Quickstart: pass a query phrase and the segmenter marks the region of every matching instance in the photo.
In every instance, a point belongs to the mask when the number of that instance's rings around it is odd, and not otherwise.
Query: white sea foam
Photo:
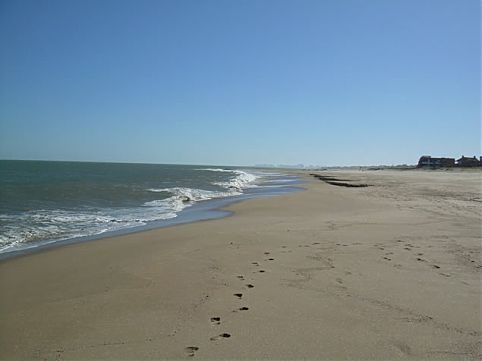
[[[185,201],[199,201],[206,200],[214,198],[227,197],[233,194],[229,192],[219,192],[200,189],[196,189],[183,187],[174,187],[170,188],[154,189],[149,189],[149,191],[154,192],[166,192],[174,195],[170,198],[179,199]]]
[[[229,169],[215,168],[200,168],[195,170],[204,171],[221,172],[228,172],[232,173],[236,171],[234,170]]]
[[[173,188],[153,189],[149,189],[149,191],[156,192],[164,192],[172,194],[171,197],[164,199],[150,201],[144,203],[144,207],[157,207],[177,213],[197,202],[212,199],[232,196],[241,193],[229,192],[219,192],[206,190],[181,187],[171,187]]]
[[[252,183],[259,177],[252,174],[242,171],[234,171],[238,175],[232,179],[228,181],[222,182],[214,182],[213,184],[220,186],[227,189],[236,190],[240,191],[244,188],[252,188],[258,186]]]
[[[31,211],[18,215],[0,215],[0,221],[5,223],[0,234],[0,252],[21,246],[35,246],[37,241],[53,241],[63,239],[69,239],[84,236],[95,236],[110,231],[115,231],[144,225],[148,222],[153,221],[174,218],[181,208],[176,208],[176,203],[165,202],[161,204],[148,207],[138,207],[121,209],[109,208],[96,211],[64,210],[39,210]],[[19,229],[18,224],[23,226]]]
[[[268,185],[264,183],[277,174],[266,175],[261,172],[249,172],[237,169],[204,168],[199,171],[220,172],[227,174],[209,177],[205,187],[211,190],[184,187],[156,188],[150,188],[143,191],[159,193],[159,199],[152,200],[130,207],[83,207],[68,209],[34,209],[14,214],[0,214],[0,252],[7,251],[11,248],[16,249],[54,242],[59,240],[87,236],[93,236],[112,231],[116,231],[148,224],[148,222],[170,219],[178,216],[179,212],[197,202],[218,198],[223,198],[241,195],[244,189],[259,186],[269,188],[279,186],[272,184]]]
[[[227,181],[221,182],[213,182],[214,185],[220,186],[227,189],[236,191],[241,192],[245,188],[249,188],[258,187],[254,183],[260,176],[240,170],[215,168],[205,168],[203,169],[197,169],[199,170],[217,172],[227,172],[235,174],[235,177]]]
[[[140,207],[123,208],[105,208],[97,211],[91,210],[87,211],[77,210],[35,210],[26,212],[19,215],[0,215],[0,220],[4,225],[0,234],[0,252],[20,246],[24,247],[29,245],[35,246],[37,241],[68,239],[83,236],[94,236],[110,231],[115,231],[144,225],[149,222],[169,219],[177,217],[179,212],[199,201],[233,196],[241,193],[233,190],[219,191],[213,191],[181,187],[173,187],[171,188],[149,189],[149,191],[157,193],[166,193],[171,195],[170,197],[146,202]],[[20,230],[17,224],[23,224]]]

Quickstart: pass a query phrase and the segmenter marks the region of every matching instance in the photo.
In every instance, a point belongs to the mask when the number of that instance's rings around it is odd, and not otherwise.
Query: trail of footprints
[[[382,244],[375,244],[374,246],[385,253],[382,257],[383,260],[390,262],[395,254],[391,251],[387,251]],[[396,240],[396,245],[400,245],[404,251],[414,251],[414,248],[420,248],[402,240]],[[224,332],[210,338],[210,341],[214,342],[233,337],[230,333]],[[200,349],[196,346],[189,346],[184,349],[189,357],[194,357],[196,352]],[[213,327],[220,326],[222,322],[220,316],[214,316],[209,319]],[[254,260],[251,265],[257,268],[252,273],[265,273],[266,271],[260,268],[261,264]],[[422,252],[413,253],[417,262],[429,262],[423,258],[422,259],[423,253]],[[269,251],[264,252],[265,261],[270,262],[275,260],[271,255]],[[242,306],[232,310],[233,313],[241,311],[248,311],[250,307]],[[238,300],[243,300],[243,293],[237,292],[232,295]],[[315,242],[310,245],[307,244],[303,245],[298,245],[298,247],[308,247],[320,245],[320,242]],[[244,275],[237,275],[236,278],[243,282],[247,281]],[[249,282],[244,285],[247,289],[252,289],[256,287]],[[281,253],[293,252],[291,250],[286,250],[287,246],[283,245]],[[336,246],[346,247],[350,245],[346,244],[336,243]],[[435,264],[431,264],[431,267],[435,269],[440,269],[441,267]],[[340,278],[336,278],[336,282],[343,285],[343,280]],[[443,273],[438,273],[442,276],[450,278],[450,274]],[[402,268],[402,264],[396,264],[392,265],[397,268]],[[346,271],[345,275],[351,275],[351,272]]]
[[[210,338],[210,341],[217,341],[223,339],[231,338],[231,333],[224,332]],[[200,348],[196,346],[189,346],[184,349],[189,357],[194,357],[196,352]],[[217,316],[214,316],[210,318],[211,325],[216,326],[221,325],[221,317]],[[233,312],[244,311],[248,311],[250,307],[243,306],[231,311]],[[241,301],[243,297],[243,293],[238,292],[232,295]],[[244,285],[248,289],[252,289],[256,286],[250,283],[248,283]],[[237,275],[236,277],[241,281],[245,281],[246,280],[244,275]],[[252,262],[251,265],[258,267],[260,266],[259,262]],[[257,273],[264,273],[267,271],[260,269],[254,272]],[[265,260],[268,261],[274,261],[274,258],[271,257]],[[270,252],[264,252],[265,257],[266,256],[270,255]],[[282,247],[286,249],[286,246]]]
[[[225,339],[231,338],[232,336],[230,333],[224,332],[210,338],[210,341],[216,342]],[[186,348],[187,355],[191,357],[195,356],[195,352],[199,350],[199,347],[195,346],[190,346]],[[267,270],[257,268],[262,267],[260,263],[255,261],[250,264],[256,268],[252,273],[265,273]],[[211,325],[214,327],[221,325],[221,317],[218,316],[214,316],[210,318]],[[265,257],[264,261],[269,262],[275,261],[275,258],[272,257],[270,252],[267,251],[263,253]],[[233,313],[241,311],[248,311],[250,307],[242,306],[237,308],[232,311]],[[237,292],[232,295],[238,300],[243,300],[244,293]],[[247,283],[243,286],[247,289],[252,289],[256,287],[251,283]],[[245,282],[247,278],[243,275],[237,275],[236,278],[241,281]],[[320,242],[315,242],[310,245],[299,245],[299,247],[309,247],[317,245],[320,245]],[[340,277],[335,280],[340,284],[343,283]],[[281,246],[282,250],[288,248],[287,246]],[[291,252],[291,250],[286,251],[281,251],[282,253]],[[347,274],[351,274],[351,272],[347,272]],[[348,245],[343,244],[344,247]]]
[[[210,338],[210,341],[216,342],[225,339],[231,338],[232,336],[230,333],[224,332]],[[220,326],[222,323],[221,317],[217,316],[210,317],[210,321],[213,327]],[[196,346],[190,346],[185,349],[189,357],[194,357],[196,352],[200,348]],[[264,273],[267,271],[261,268],[261,263],[254,261],[250,264],[255,267],[254,273]],[[263,253],[265,257],[264,261],[269,262],[275,261],[275,258],[272,257],[270,252],[267,251]],[[234,313],[242,311],[248,311],[250,307],[242,306],[237,308],[232,311]],[[232,295],[238,300],[243,300],[244,293],[237,292]],[[320,242],[315,242],[311,244],[300,245],[297,247],[309,247],[313,246],[320,245]],[[245,275],[237,275],[236,278],[243,282],[247,281]],[[247,283],[243,285],[247,289],[252,289],[256,287],[251,283]],[[293,252],[285,249],[289,246],[284,245],[280,247],[285,250],[280,253]],[[340,284],[344,283],[341,278],[337,278],[336,281]],[[346,244],[336,244],[342,246],[349,246]],[[347,272],[346,274],[351,274],[351,272]]]
[[[414,251],[414,261],[425,263],[429,263],[431,267],[437,270],[441,268],[438,264],[431,264],[426,259],[422,258],[424,254],[418,250],[418,252],[414,249],[419,247],[415,246],[408,242],[398,239],[394,245],[399,246],[401,251]],[[392,257],[396,256],[396,252],[388,251],[384,245],[378,243],[373,245],[383,252],[382,259],[388,262],[392,261]],[[215,342],[233,337],[230,333],[224,332],[210,338],[210,341]],[[250,264],[256,268],[252,273],[264,273],[267,271],[263,269],[262,270],[260,262],[254,261]],[[200,348],[196,346],[190,346],[185,348],[187,355],[191,357],[195,356],[196,351]],[[220,316],[214,316],[209,319],[213,327],[220,326],[222,322]],[[275,260],[267,250],[264,254],[265,258],[264,261],[271,262]],[[233,313],[241,311],[248,311],[250,307],[242,306],[232,310]],[[232,295],[238,300],[243,300],[243,293],[237,292]],[[243,286],[247,289],[252,289],[256,287],[252,283],[247,283]],[[320,245],[320,242],[315,242],[310,245],[298,245],[298,247],[309,247],[317,245]],[[243,282],[247,281],[244,275],[237,275],[236,278]],[[293,252],[291,250],[286,250],[287,246],[283,245],[281,253]],[[345,247],[349,246],[348,244],[336,243],[336,246],[341,247]],[[446,273],[440,272],[439,275],[446,277],[451,277],[451,275]],[[392,265],[397,268],[403,268],[402,264],[396,263]],[[343,280],[340,278],[336,278],[336,282],[343,285]],[[349,275],[352,273],[347,271],[344,274]]]
[[[421,247],[413,246],[412,244],[405,241],[399,239],[400,240],[396,240],[396,244],[400,244],[402,246],[403,250],[410,251],[414,251],[414,248],[419,248]],[[425,254],[420,252],[416,252],[418,253],[415,253],[415,260],[419,262],[429,262],[425,259],[421,257]],[[394,252],[385,252],[381,259],[383,259],[387,261],[392,261],[392,258],[387,256],[395,255],[394,254]],[[386,249],[379,244],[378,244],[373,245],[379,249],[379,250],[384,251]],[[435,264],[431,264],[430,266],[435,269],[440,269],[441,267],[439,265]],[[450,275],[445,273],[438,273],[441,275],[445,277],[450,277]],[[402,264],[395,264],[394,267],[398,268],[402,268]],[[404,243],[405,242],[405,244],[401,244]]]

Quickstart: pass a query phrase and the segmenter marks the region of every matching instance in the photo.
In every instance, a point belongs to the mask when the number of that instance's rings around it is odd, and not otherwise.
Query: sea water
[[[206,219],[213,207],[232,201],[249,197],[284,193],[295,190],[293,186],[298,178],[280,173],[241,168],[179,165],[74,162],[24,161],[0,161],[0,253],[2,254],[67,240],[126,232],[150,226],[160,226],[169,224],[189,209],[189,220]],[[216,199],[224,202],[211,202]]]

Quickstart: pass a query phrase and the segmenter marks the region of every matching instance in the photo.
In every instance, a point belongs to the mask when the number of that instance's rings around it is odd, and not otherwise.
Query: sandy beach
[[[305,174],[305,191],[276,197],[254,199],[228,206],[233,216],[71,245],[0,262],[0,359],[232,359],[413,360],[473,360],[481,358],[481,171],[380,171],[334,171],[321,173],[351,184],[365,184],[369,187],[347,187],[329,184]]]

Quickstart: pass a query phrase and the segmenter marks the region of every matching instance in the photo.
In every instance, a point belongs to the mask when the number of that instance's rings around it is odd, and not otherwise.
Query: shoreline
[[[61,247],[83,242],[90,242],[124,235],[135,234],[141,232],[209,220],[227,217],[232,214],[224,209],[230,205],[250,199],[275,196],[301,191],[303,183],[301,176],[292,183],[280,186],[274,190],[269,188],[260,188],[261,191],[253,192],[250,188],[244,189],[245,193],[238,195],[212,199],[197,201],[190,206],[179,211],[176,217],[149,222],[143,225],[108,231],[96,234],[73,237],[64,239],[35,241],[31,244],[27,243],[18,247],[8,248],[0,253],[0,262],[9,259],[37,253],[57,247]]]
[[[232,216],[102,239],[98,242],[82,242],[0,262],[0,308],[3,312],[0,330],[0,359],[134,359],[346,359],[477,359],[480,355],[480,200],[480,174],[379,171],[373,172],[338,171],[325,173],[372,185],[365,188],[345,188],[307,178],[305,191],[273,197],[251,199],[226,206]]]

